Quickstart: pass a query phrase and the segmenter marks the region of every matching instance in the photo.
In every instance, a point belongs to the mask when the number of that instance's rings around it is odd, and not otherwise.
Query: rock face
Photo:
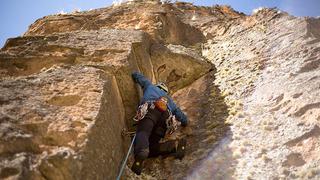
[[[210,70],[211,66],[207,61],[200,56],[191,56],[186,52],[193,50],[180,46],[166,46],[153,39],[147,34],[139,30],[120,30],[107,28],[96,30],[79,30],[83,27],[78,27],[77,31],[71,32],[67,29],[49,33],[37,32],[31,36],[28,31],[24,37],[9,39],[1,51],[1,96],[1,178],[17,177],[27,177],[31,179],[114,179],[128,146],[128,139],[124,139],[121,135],[123,129],[130,127],[135,110],[139,101],[139,95],[131,77],[132,71],[141,71],[154,82],[159,81],[166,82],[173,92],[189,84]],[[107,8],[102,12],[112,14],[113,8]],[[54,21],[62,24],[68,29],[69,23],[62,21]],[[45,28],[47,25],[42,25],[37,28]]]
[[[140,71],[154,82],[161,81],[167,83],[175,99],[190,119],[190,126],[175,133],[166,139],[187,136],[189,146],[186,157],[181,161],[168,157],[151,159],[146,162],[147,166],[142,176],[137,177],[127,170],[126,179],[306,179],[320,179],[320,128],[319,68],[320,64],[320,20],[313,18],[297,18],[275,9],[262,9],[250,16],[239,13],[226,6],[198,7],[188,3],[161,3],[157,1],[131,1],[120,5],[94,10],[63,15],[52,15],[37,20],[22,37],[9,39],[0,52],[0,179],[115,179],[129,144],[129,139],[121,136],[122,129],[132,129],[132,121],[141,93],[132,81],[131,72]]]
[[[294,178],[303,179],[308,178],[317,180],[320,176],[319,166],[320,158],[314,154],[319,154],[319,112],[320,108],[319,87],[320,40],[319,31],[320,20],[311,18],[296,18],[272,9],[263,9],[231,28],[222,36],[212,39],[205,44],[204,55],[216,65],[217,70],[216,83],[227,96],[226,101],[231,110],[227,122],[232,124],[227,147],[223,142],[220,146],[232,150],[234,154],[233,159],[234,163],[229,166],[229,171],[233,172],[233,177],[241,179],[249,178],[256,179]],[[227,177],[225,169],[220,169],[208,176]],[[214,164],[222,157],[227,158],[223,152],[216,153],[210,163]],[[223,161],[222,167],[228,162]],[[196,172],[194,175],[199,176]]]

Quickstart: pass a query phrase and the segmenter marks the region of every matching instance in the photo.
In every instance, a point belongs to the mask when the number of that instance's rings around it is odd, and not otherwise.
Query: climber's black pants
[[[169,143],[164,143],[160,144],[159,142],[165,135],[167,127],[166,126],[166,120],[169,116],[169,112],[161,112],[156,108],[153,109],[149,108],[147,113],[143,119],[138,122],[138,125],[136,133],[136,138],[134,144],[134,153],[136,158],[145,159],[148,157],[154,157],[160,155],[165,154],[170,152],[172,148],[171,147],[167,147]]]

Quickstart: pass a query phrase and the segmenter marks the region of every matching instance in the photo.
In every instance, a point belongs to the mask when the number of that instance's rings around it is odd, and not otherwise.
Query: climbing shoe
[[[180,139],[177,144],[176,146],[176,150],[174,154],[174,156],[177,160],[178,159],[182,160],[185,155],[187,142],[186,143],[186,139]]]
[[[135,174],[140,175],[142,171],[143,161],[142,159],[136,158],[131,168],[131,169]]]

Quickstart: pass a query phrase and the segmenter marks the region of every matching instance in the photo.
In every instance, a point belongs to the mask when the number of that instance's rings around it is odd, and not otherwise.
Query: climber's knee
[[[149,149],[147,148],[143,148],[145,149],[142,149],[135,153],[135,158],[143,160],[147,159],[149,154]]]

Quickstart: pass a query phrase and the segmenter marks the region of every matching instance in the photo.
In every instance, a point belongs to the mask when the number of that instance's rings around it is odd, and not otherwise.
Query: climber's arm
[[[152,85],[152,83],[142,74],[138,72],[133,72],[132,75],[132,77],[136,83],[137,83],[144,89],[150,85]]]
[[[181,123],[182,126],[187,126],[188,122],[187,116],[183,113],[179,107],[177,107],[175,111],[173,113]]]
[[[182,126],[187,126],[188,124],[188,119],[187,117],[178,106],[174,103],[172,99],[171,98],[169,102],[172,109],[172,114],[176,116],[174,117],[176,117],[178,121],[180,121]]]

